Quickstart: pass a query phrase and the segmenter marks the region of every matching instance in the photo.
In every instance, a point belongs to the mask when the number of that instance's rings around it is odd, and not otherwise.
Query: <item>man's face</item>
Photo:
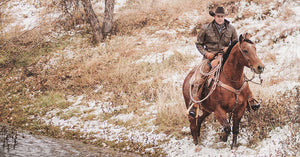
[[[220,25],[224,23],[225,16],[223,15],[218,15],[218,14],[214,16],[214,18],[216,22],[216,23]]]

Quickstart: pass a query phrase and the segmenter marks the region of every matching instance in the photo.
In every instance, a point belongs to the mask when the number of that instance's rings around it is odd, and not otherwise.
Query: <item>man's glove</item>
[[[205,52],[205,57],[210,60],[214,59],[215,55],[213,53],[207,52],[206,54]]]

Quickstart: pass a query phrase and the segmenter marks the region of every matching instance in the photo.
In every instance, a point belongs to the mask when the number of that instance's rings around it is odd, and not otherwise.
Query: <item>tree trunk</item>
[[[113,23],[113,16],[114,8],[115,0],[105,0],[105,6],[104,19],[103,21],[102,32],[105,39],[107,35],[112,31]]]
[[[91,0],[82,0],[85,13],[87,17],[88,21],[88,23],[90,23],[93,33],[93,37],[95,41],[95,42],[99,43],[97,42],[102,42],[103,40],[103,35],[101,31],[100,25],[96,15],[92,7]]]

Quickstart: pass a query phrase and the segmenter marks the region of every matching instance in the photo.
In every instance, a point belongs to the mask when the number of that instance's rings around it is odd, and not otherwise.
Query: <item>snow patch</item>
[[[171,56],[174,55],[174,52],[170,50],[167,51],[162,53],[156,53],[146,56],[144,56],[140,59],[135,62],[136,63],[146,62],[151,63],[160,63],[162,62]]]

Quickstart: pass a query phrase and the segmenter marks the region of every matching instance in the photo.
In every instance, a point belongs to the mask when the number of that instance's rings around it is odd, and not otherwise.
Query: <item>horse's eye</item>
[[[248,51],[247,50],[243,50],[244,53],[248,53]]]

